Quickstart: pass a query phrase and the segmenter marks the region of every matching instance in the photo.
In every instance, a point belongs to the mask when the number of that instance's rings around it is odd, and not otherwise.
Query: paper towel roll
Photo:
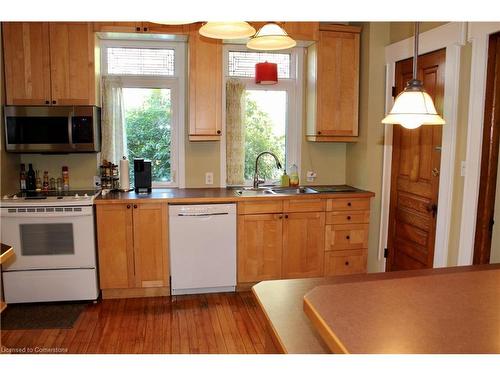
[[[125,155],[120,161],[119,166],[120,180],[120,190],[126,191],[130,190],[129,168],[129,162],[126,158]]]

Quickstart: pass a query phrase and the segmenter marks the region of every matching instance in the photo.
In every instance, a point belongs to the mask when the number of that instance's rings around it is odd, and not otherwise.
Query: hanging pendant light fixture
[[[257,63],[255,66],[255,83],[263,85],[268,85],[277,84],[278,80],[277,63],[270,63],[266,61],[261,63]]]
[[[415,129],[422,125],[441,125],[445,124],[444,119],[437,113],[432,99],[428,93],[424,90],[422,82],[417,79],[418,44],[419,34],[419,24],[417,21],[415,25],[414,50],[413,65],[413,77],[407,84],[405,88],[396,98],[393,106],[390,112],[381,122],[384,124],[399,124],[408,129]]]
[[[220,39],[242,39],[250,37],[255,34],[256,30],[251,25],[244,21],[239,21],[237,22],[207,22],[199,29],[199,33],[204,36],[209,38]]]
[[[250,49],[259,50],[279,50],[291,48],[296,45],[296,41],[291,38],[286,32],[285,30],[275,23],[267,23],[249,40],[246,46]]]

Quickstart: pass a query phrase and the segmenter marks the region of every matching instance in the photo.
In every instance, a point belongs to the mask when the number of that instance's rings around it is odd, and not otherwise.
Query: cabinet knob
[[[349,234],[348,236],[347,234],[346,239],[349,240],[350,238]]]
[[[56,100],[52,100],[52,104],[56,104]]]
[[[345,264],[347,267],[349,265],[349,261],[346,261]]]
[[[281,215],[280,214],[278,218],[281,219],[284,217]]]
[[[50,102],[51,101],[47,100],[46,99],[45,104],[50,104]]]
[[[127,204],[127,209],[130,209],[131,207],[130,203],[128,206]]]
[[[220,135],[221,134],[221,130],[217,130],[217,134]]]
[[[136,27],[136,31],[140,32],[139,31],[141,30],[140,27]]]
[[[317,134],[320,135],[321,135],[321,131],[318,131]]]
[[[145,27],[144,26],[143,31],[147,32],[149,30],[147,29],[149,28]]]
[[[351,220],[351,216],[347,216],[347,220]]]
[[[135,208],[137,208],[137,205],[135,204],[132,206]]]
[[[286,214],[285,216],[286,220],[288,218],[288,214]]]
[[[351,202],[349,202],[348,201],[347,206],[351,207],[349,206],[352,206]]]

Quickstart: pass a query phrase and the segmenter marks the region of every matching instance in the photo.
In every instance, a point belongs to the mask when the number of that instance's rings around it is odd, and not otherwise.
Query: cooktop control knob
[[[77,192],[74,197],[74,199],[79,199],[79,196]]]
[[[4,200],[9,199],[9,196],[8,195],[4,195],[3,198]]]
[[[17,195],[15,195],[11,198],[14,199],[18,199]]]
[[[86,192],[84,195],[84,198],[88,198],[88,194]]]

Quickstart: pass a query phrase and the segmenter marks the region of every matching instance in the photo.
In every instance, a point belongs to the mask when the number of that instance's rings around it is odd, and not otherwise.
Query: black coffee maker
[[[136,193],[151,193],[152,184],[151,161],[149,160],[145,160],[141,158],[134,158],[134,184]]]

